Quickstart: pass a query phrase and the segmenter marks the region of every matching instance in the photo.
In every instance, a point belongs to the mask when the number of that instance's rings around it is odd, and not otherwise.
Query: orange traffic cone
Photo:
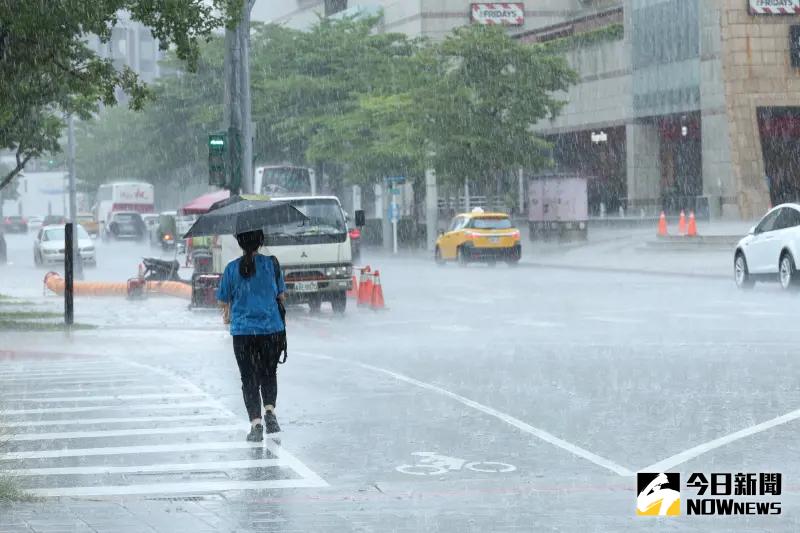
[[[662,211],[659,218],[658,229],[658,236],[664,237],[668,235],[666,217],[664,211]]]
[[[683,210],[680,212],[678,233],[681,235],[686,235],[687,231],[685,212]]]
[[[380,272],[376,270],[373,276],[374,279],[372,293],[370,304],[370,309],[376,311],[385,309],[385,305],[380,278]]]
[[[359,286],[355,274],[352,275],[351,288],[347,292],[347,298],[352,299],[357,299],[359,292]]]
[[[687,236],[692,237],[697,237],[697,229],[695,215],[692,210],[690,213],[688,225]]]
[[[371,278],[371,270],[368,265],[361,270],[361,276],[358,293],[358,300],[357,302],[359,306],[369,306],[371,301],[372,289],[373,284]]]

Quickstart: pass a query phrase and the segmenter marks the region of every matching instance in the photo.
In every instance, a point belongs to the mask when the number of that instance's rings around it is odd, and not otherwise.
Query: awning
[[[203,214],[208,212],[213,204],[226,199],[230,196],[230,192],[227,190],[221,190],[205,194],[193,200],[180,208],[179,213],[181,215]]]

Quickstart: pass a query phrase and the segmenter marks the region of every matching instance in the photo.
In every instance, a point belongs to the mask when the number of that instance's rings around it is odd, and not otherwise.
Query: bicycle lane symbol
[[[506,473],[516,471],[516,466],[507,463],[492,461],[469,461],[462,459],[438,454],[434,452],[413,452],[412,455],[420,457],[415,464],[406,464],[395,467],[398,472],[409,475],[430,476],[440,475],[455,471],[459,471],[465,469],[477,472],[488,473]]]

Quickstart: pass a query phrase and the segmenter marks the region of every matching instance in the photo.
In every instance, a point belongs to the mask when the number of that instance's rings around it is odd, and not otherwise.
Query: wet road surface
[[[289,362],[280,368],[278,412],[283,431],[278,442],[252,447],[243,441],[247,426],[230,339],[215,313],[188,311],[184,301],[162,297],[140,301],[78,299],[75,320],[99,327],[70,334],[1,332],[0,396],[7,435],[0,463],[34,493],[49,497],[47,505],[82,522],[74,531],[208,530],[347,531],[615,531],[652,529],[654,520],[670,531],[794,531],[799,529],[797,422],[800,404],[797,384],[798,296],[782,294],[775,286],[759,286],[749,294],[736,291],[733,282],[497,266],[443,267],[412,259],[371,259],[381,270],[388,311],[351,310],[341,318],[326,308],[317,316],[300,307],[289,311]],[[687,517],[655,519],[634,516],[638,470],[693,472],[780,472],[784,476],[781,517]],[[56,297],[41,297],[41,271],[20,251],[18,260],[0,271],[0,292],[28,299],[41,309],[60,309]],[[98,245],[99,264],[86,278],[125,280],[148,248],[127,244]],[[0,529],[32,528],[42,503],[17,504],[0,513]],[[29,246],[19,238],[8,243],[12,252]]]

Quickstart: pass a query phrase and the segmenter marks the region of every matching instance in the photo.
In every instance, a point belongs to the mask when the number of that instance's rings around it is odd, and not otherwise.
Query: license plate
[[[498,243],[500,242],[500,238],[498,237],[490,237],[489,240],[492,243]]]
[[[294,282],[294,290],[297,292],[314,292],[318,290],[318,285],[316,281],[304,281],[300,282]]]

